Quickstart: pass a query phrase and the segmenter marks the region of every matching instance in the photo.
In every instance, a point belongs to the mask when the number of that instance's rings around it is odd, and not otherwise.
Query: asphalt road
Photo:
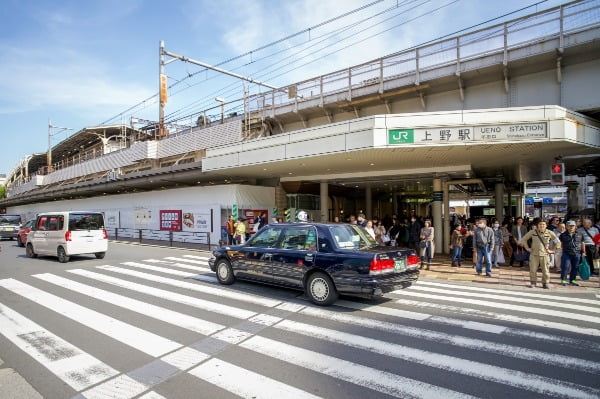
[[[314,307],[300,292],[242,282],[221,287],[207,267],[208,252],[111,243],[106,258],[99,261],[92,256],[74,257],[67,265],[47,256],[29,260],[14,241],[1,241],[0,262],[0,398],[36,397],[35,390],[44,398],[285,398],[432,398],[473,397],[496,398],[600,397],[600,298],[591,290],[569,293],[432,280],[421,280],[414,286],[374,301],[344,297],[330,308]]]

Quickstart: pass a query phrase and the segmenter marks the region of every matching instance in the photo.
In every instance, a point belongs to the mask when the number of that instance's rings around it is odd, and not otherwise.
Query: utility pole
[[[165,73],[165,63],[164,42],[162,39],[159,43],[159,115],[158,138],[155,133],[155,138],[160,139],[164,136],[164,109],[166,104],[167,98],[167,81]]]
[[[52,161],[52,149],[51,138],[55,135],[67,130],[72,130],[74,129],[63,127],[55,126],[51,124],[51,121],[49,117],[48,122],[48,144],[47,159],[47,163],[48,173],[52,172],[51,171]],[[60,129],[57,131],[52,133],[52,129]]]

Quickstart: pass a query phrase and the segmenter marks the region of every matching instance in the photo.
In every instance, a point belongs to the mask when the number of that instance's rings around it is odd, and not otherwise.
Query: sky
[[[70,134],[89,126],[130,122],[131,117],[158,120],[156,95],[158,91],[159,41],[164,40],[166,50],[280,87],[381,57],[478,24],[528,6],[532,7],[489,23],[494,24],[555,6],[566,2],[559,0],[170,0],[2,0],[0,7],[0,55],[0,174],[8,174],[27,154],[47,152],[49,130],[53,146]],[[165,67],[170,87],[166,111],[167,119],[181,124],[192,123],[201,111],[213,116],[220,112],[214,97],[222,97],[229,101],[242,98],[245,90],[253,94],[267,89],[181,61],[174,61]],[[52,125],[72,130],[48,129],[49,121]],[[229,107],[226,112],[240,111]]]

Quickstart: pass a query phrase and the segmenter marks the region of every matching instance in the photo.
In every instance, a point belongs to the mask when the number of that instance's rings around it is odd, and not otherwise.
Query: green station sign
[[[414,129],[389,129],[388,132],[388,144],[407,144],[414,143]]]

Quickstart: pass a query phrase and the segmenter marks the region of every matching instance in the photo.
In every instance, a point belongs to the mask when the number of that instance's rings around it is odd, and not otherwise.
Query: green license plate
[[[400,260],[395,260],[395,268],[394,266],[395,271],[403,271],[406,269],[405,260],[403,259],[398,259]]]

